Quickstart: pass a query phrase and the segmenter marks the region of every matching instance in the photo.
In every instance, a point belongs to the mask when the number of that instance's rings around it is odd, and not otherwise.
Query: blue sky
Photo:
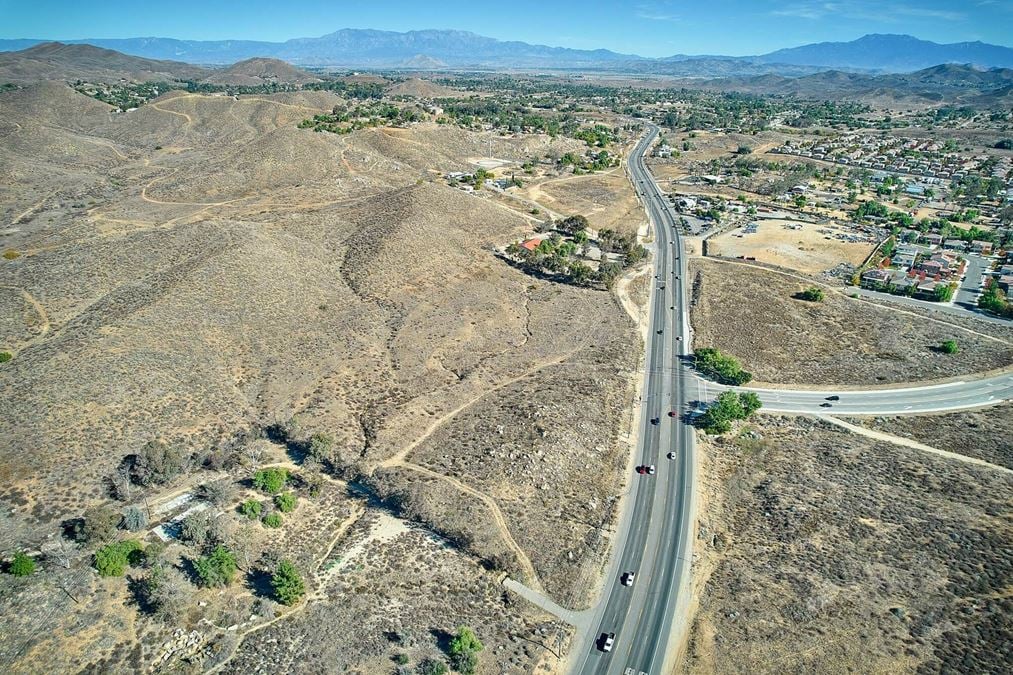
[[[747,55],[818,41],[853,39],[867,33],[904,33],[939,42],[979,40],[1013,47],[1013,0],[966,0],[962,2],[931,0],[841,0],[832,2],[807,0],[655,0],[606,2],[570,0],[484,2],[415,0],[409,1],[354,2],[326,0],[218,2],[211,0],[108,0],[101,2],[74,0],[0,1],[0,37],[62,39],[157,36],[185,39],[246,39],[280,41],[295,37],[314,37],[343,28],[371,28],[400,31],[429,28],[469,30],[490,37],[577,48],[604,48],[647,56],[663,56],[677,53]]]

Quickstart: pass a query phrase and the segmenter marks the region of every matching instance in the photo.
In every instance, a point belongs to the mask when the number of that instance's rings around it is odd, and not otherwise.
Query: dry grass
[[[701,569],[713,570],[701,583],[701,599],[681,672],[755,673],[760,672],[1001,672],[1008,657],[1011,606],[1008,596],[1011,560],[1008,544],[1012,531],[1005,515],[1013,487],[1010,479],[997,473],[859,437],[807,419],[766,418],[742,436],[711,441],[700,448],[707,456],[702,477],[709,507],[700,524]]]
[[[539,621],[515,607],[505,616],[503,592],[468,552],[495,559],[504,545],[486,525],[492,501],[545,584],[565,603],[582,603],[604,559],[599,527],[612,516],[603,497],[618,490],[618,432],[638,347],[632,327],[612,296],[539,281],[497,261],[490,248],[531,230],[525,218],[492,201],[443,186],[437,176],[487,154],[519,162],[568,148],[576,141],[538,136],[501,137],[433,125],[332,135],[295,129],[296,122],[337,102],[333,94],[314,92],[233,99],[172,93],[129,114],[110,116],[106,107],[59,84],[0,94],[3,219],[10,223],[4,244],[24,254],[0,265],[0,339],[18,353],[0,372],[4,401],[0,424],[5,522],[2,552],[55,539],[61,521],[109,499],[105,479],[121,461],[154,437],[176,442],[197,455],[230,443],[249,429],[296,418],[300,440],[322,430],[336,437],[335,470],[352,478],[404,452],[435,419],[447,419],[408,459],[454,477],[486,499],[464,494],[450,482],[397,468],[378,472],[391,492],[414,498],[412,516],[447,534],[472,537],[458,548],[400,540],[367,557],[364,577],[389,586],[405,565],[440,565],[427,601],[404,592],[399,605],[420,634],[470,622],[489,646],[485,663],[514,663],[521,671],[545,650],[525,640]],[[78,551],[74,571],[89,580],[78,605],[53,586],[52,564],[28,584],[5,578],[0,601],[25,619],[0,640],[0,663],[16,671],[35,671],[44,653],[59,651],[58,670],[108,670],[121,661],[139,669],[159,658],[166,631],[131,606],[124,580],[92,581],[88,551]],[[279,531],[255,526],[258,544],[310,570],[351,550],[341,534],[355,511],[337,488],[299,506]],[[203,593],[209,604],[184,622],[214,641],[219,634],[199,619],[249,628],[256,583],[250,580],[223,594]],[[327,640],[371,610],[379,632],[385,616],[371,591],[350,604],[341,592],[301,616],[320,616]],[[337,646],[345,662],[373,671],[388,644],[362,639]],[[289,635],[310,629],[295,615],[263,630]],[[264,655],[254,634],[243,643],[243,669]],[[565,468],[548,490],[544,463],[566,457]],[[204,475],[197,471],[164,489],[170,494]],[[304,657],[272,642],[282,661]],[[26,649],[19,636],[27,632],[54,638],[36,638]],[[398,577],[411,589],[422,583],[410,575]]]
[[[975,410],[936,415],[861,418],[850,421],[882,432],[913,439],[921,443],[952,452],[970,456],[1013,469],[1013,403],[1008,402],[992,407]]]
[[[813,284],[794,277],[748,265],[702,259],[690,261],[690,275],[701,280],[702,300],[691,312],[695,347],[713,346],[738,358],[757,381],[771,383],[858,385],[896,383],[950,377],[1008,366],[1013,362],[1013,349],[1008,341],[988,338],[951,324],[926,321],[919,316],[856,300],[828,290],[825,301],[814,303],[793,299],[794,294]],[[957,339],[962,348],[958,355],[948,355],[936,350],[944,340]]]
[[[622,232],[635,231],[645,222],[645,214],[623,169],[615,169],[608,172],[577,176],[567,175],[537,183],[518,191],[519,195],[539,203],[563,216],[575,214],[586,215],[593,229],[609,228]]]

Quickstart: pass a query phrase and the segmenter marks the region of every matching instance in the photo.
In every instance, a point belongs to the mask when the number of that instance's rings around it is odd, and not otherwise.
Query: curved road
[[[620,524],[603,595],[590,620],[592,631],[576,637],[576,670],[580,673],[620,674],[661,673],[665,667],[667,648],[679,600],[685,602],[691,562],[695,463],[692,428],[666,413],[686,408],[692,374],[685,368],[670,368],[668,364],[684,362],[688,352],[689,324],[685,303],[683,247],[663,196],[642,162],[645,153],[659,132],[652,124],[629,158],[630,176],[648,212],[655,237],[655,278],[650,313],[650,339],[646,347],[646,373],[637,464],[656,465],[656,475],[633,477],[624,520]],[[601,633],[616,633],[615,644],[609,653],[599,650]],[[621,584],[620,577],[631,570],[637,574],[632,588]],[[675,452],[675,459],[666,459],[668,452]]]
[[[945,412],[989,406],[1013,399],[1013,373],[1006,373],[979,379],[969,375],[967,380],[931,385],[862,390],[785,390],[741,387],[733,389],[756,392],[763,403],[762,411],[807,414],[861,415],[896,415]],[[697,378],[695,400],[709,401],[722,391],[731,388]],[[827,397],[838,397],[834,401]]]

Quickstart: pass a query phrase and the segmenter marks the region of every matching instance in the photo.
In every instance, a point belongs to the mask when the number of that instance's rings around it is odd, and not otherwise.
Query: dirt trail
[[[21,213],[16,216],[10,221],[9,226],[13,227],[18,224],[21,220],[25,218],[35,211],[42,207],[45,203],[57,193],[53,192],[44,197],[44,198]]]
[[[1009,474],[1013,474],[1013,470],[979,459],[932,447],[907,438],[892,435],[851,424],[833,416],[817,416],[834,425],[860,435],[930,453],[943,457],[968,463]]]
[[[503,514],[497,503],[487,495],[471,487],[452,477],[441,474],[419,465],[402,461],[398,466],[447,482],[459,490],[480,500],[489,508],[495,522],[497,530],[504,541],[517,557],[529,584],[540,592],[544,592],[532,563],[526,554],[513,538]]]
[[[41,303],[28,291],[15,286],[5,285],[0,287],[18,291],[21,293],[24,299],[34,310],[37,314],[41,322],[40,333],[29,341],[29,344],[41,338],[50,332],[51,324],[47,312]]]
[[[163,104],[181,98],[186,98],[190,95],[185,96],[180,96],[156,103],[150,103],[149,105],[154,109],[184,118],[188,124],[193,124],[193,120],[190,115],[181,112],[175,111],[160,107]]]

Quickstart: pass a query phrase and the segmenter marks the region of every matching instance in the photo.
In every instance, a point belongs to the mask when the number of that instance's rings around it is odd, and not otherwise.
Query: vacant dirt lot
[[[1013,578],[1008,505],[1013,495],[1013,481],[1006,475],[856,436],[805,418],[765,418],[738,436],[702,443],[701,479],[708,507],[701,516],[695,572],[702,587],[682,673],[831,672],[892,673],[905,672],[1003,672],[1009,659],[1012,604],[1007,593]]]
[[[952,452],[970,456],[1013,469],[1013,403],[1007,403],[983,409],[928,416],[857,418],[850,422],[883,432],[912,439],[927,445]]]
[[[708,255],[734,257],[744,256],[753,257],[758,261],[796,270],[806,274],[818,274],[843,262],[860,265],[872,251],[874,244],[866,242],[846,242],[833,236],[838,233],[847,234],[847,229],[834,226],[773,219],[755,221],[759,226],[757,232],[744,234],[742,229],[736,229],[708,240]],[[790,225],[801,229],[791,229]]]
[[[738,358],[758,382],[810,385],[872,385],[944,378],[1013,365],[1013,346],[1005,339],[988,337],[958,326],[925,320],[921,316],[866,303],[829,291],[823,302],[804,302],[791,296],[813,284],[803,279],[745,264],[699,259],[690,262],[690,275],[701,282],[701,299],[691,312],[695,347],[713,346]],[[960,354],[948,355],[936,350],[946,339],[956,339],[961,346]]]
[[[608,228],[622,232],[634,231],[645,222],[646,217],[625,174],[620,167],[605,173],[576,176],[569,175],[536,184],[517,192],[522,196],[537,202],[562,215],[581,214],[587,217],[593,229]]]

